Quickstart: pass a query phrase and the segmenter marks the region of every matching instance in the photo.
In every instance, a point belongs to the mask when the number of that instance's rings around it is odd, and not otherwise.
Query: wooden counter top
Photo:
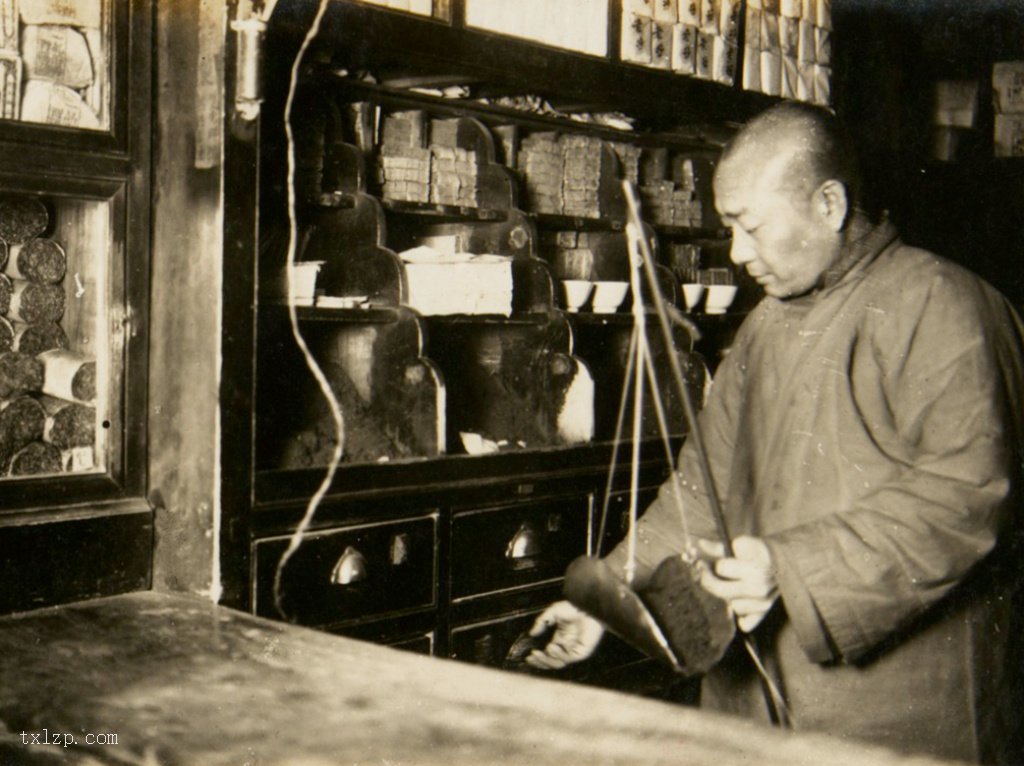
[[[331,764],[486,766],[490,764],[571,765],[628,764],[759,765],[906,766],[938,763],[932,760],[900,758],[886,751],[853,746],[821,736],[790,735],[695,710],[606,691],[420,656],[260,619],[192,598],[153,593],[139,593],[0,618],[0,764],[46,763],[228,766],[323,766]],[[70,747],[23,743],[61,737],[70,732],[78,742]],[[117,735],[117,745],[86,744],[87,735]]]

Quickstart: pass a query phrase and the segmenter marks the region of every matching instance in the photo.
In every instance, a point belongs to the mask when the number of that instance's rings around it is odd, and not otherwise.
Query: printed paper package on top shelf
[[[748,90],[759,91],[769,95],[826,105],[831,103],[831,0],[747,0],[744,22],[745,32],[745,49],[743,53],[743,87]]]
[[[698,77],[729,85],[735,80],[738,57],[738,45],[741,4],[739,0],[622,0],[621,44],[620,55],[624,62]]]

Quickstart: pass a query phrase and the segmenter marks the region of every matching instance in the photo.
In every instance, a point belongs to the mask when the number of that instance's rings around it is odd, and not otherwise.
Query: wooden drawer
[[[436,515],[410,520],[341,528],[307,534],[305,539],[285,567],[281,581],[283,606],[289,618],[303,625],[327,625],[431,606],[436,603]],[[273,586],[277,564],[288,545],[287,536],[258,540],[254,546],[255,585],[254,602],[257,615],[281,619],[274,603]]]
[[[607,517],[604,526],[604,534],[603,539],[599,541],[599,547],[596,553],[601,556],[607,555],[615,546],[625,538],[629,528],[629,501],[631,492],[627,491],[612,492],[609,497]],[[637,510],[638,515],[642,515],[647,508],[657,497],[659,487],[639,487]],[[599,502],[595,510],[594,534],[596,540],[600,532],[602,508]]]
[[[511,664],[507,660],[510,649],[520,636],[530,628],[539,612],[531,612],[526,614],[502,618],[455,628],[450,631],[449,656],[453,659],[488,666],[509,668]],[[530,672],[529,667],[521,667],[525,671]]]
[[[469,510],[455,513],[452,523],[451,563],[451,595],[454,600],[560,578],[571,560],[587,552],[591,514],[591,495],[575,495],[494,508]]]

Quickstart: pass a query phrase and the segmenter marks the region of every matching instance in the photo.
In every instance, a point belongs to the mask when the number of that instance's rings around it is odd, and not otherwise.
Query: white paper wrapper
[[[782,60],[781,56],[778,52],[765,50],[760,52],[761,72],[761,92],[773,96],[779,96],[781,93],[781,80]]]
[[[26,85],[21,107],[21,117],[23,121],[98,130],[101,126],[96,114],[74,90],[49,81],[29,80]]]
[[[680,22],[695,28],[700,26],[701,18],[701,0],[677,0],[678,17]]]
[[[20,50],[19,41],[19,17],[17,8],[18,4],[17,0],[0,0],[0,51],[8,52],[17,54]]]
[[[801,62],[808,63],[816,63],[817,56],[815,28],[809,21],[803,20],[798,21],[798,44],[797,57]]]
[[[799,21],[795,19],[784,17],[779,17],[778,21],[779,41],[779,48],[783,57],[790,57],[796,59],[798,55],[799,43]]]
[[[701,0],[701,10],[700,27],[702,31],[709,33],[718,34],[720,26],[719,20],[721,0]]]
[[[828,106],[831,102],[831,68],[819,65],[814,65],[814,103],[824,106]]]
[[[815,95],[814,80],[814,63],[798,62],[796,98],[801,101],[808,102],[814,102]]]
[[[994,152],[996,157],[1019,157],[1024,156],[1024,114],[1019,115],[997,114],[995,118],[994,133]]]
[[[624,0],[623,5],[623,16],[631,14],[636,14],[644,16],[648,18],[653,18],[655,12],[654,5],[657,0]]]
[[[673,24],[677,22],[679,18],[678,9],[678,0],[653,0],[654,4],[653,15],[655,21],[664,23]]]
[[[801,18],[803,11],[803,7],[802,0],[780,0],[779,5],[779,12],[781,16],[789,18],[797,19]]]
[[[1014,61],[1010,62],[997,62],[993,65],[992,84],[995,96],[995,108],[998,113],[1009,114],[1024,112],[1024,61]]]
[[[808,21],[813,25],[817,25],[817,0],[802,0],[802,5],[801,18]]]
[[[788,57],[784,56],[782,59],[782,70],[780,94],[783,98],[793,99],[797,98],[799,73],[799,62],[793,57]]]
[[[67,26],[41,25],[26,25],[22,35],[22,53],[25,75],[29,79],[49,80],[76,90],[92,85],[94,75],[89,47],[84,36],[76,30]]]
[[[934,125],[970,128],[975,126],[978,101],[978,90],[979,84],[977,80],[944,80],[934,83],[935,97],[932,121]]]
[[[15,54],[0,52],[0,118],[7,119],[19,119],[21,108],[21,101],[22,63],[20,57]]]
[[[651,64],[653,68],[671,69],[672,61],[673,25],[655,21],[651,24]]]
[[[712,62],[714,41],[717,35],[698,30],[696,37],[697,42],[695,64],[695,75],[699,78],[706,79],[710,79],[712,75]]]
[[[816,4],[817,12],[815,22],[817,26],[827,29],[832,30],[832,7],[831,0],[817,0]]]
[[[737,63],[737,47],[728,43],[720,36],[715,36],[713,40],[712,67],[712,79],[717,82],[732,85],[735,79]]]
[[[676,24],[673,28],[672,57],[672,68],[675,72],[692,75],[695,71],[696,49],[696,39],[697,31],[696,27],[686,24]]]
[[[743,69],[743,89],[757,92],[761,91],[761,69],[760,52],[758,49],[747,46],[744,50]]]
[[[621,57],[623,61],[631,63],[646,64],[651,64],[651,19],[634,13],[623,16]]]
[[[102,0],[28,0],[21,0],[18,4],[22,22],[27,25],[40,25],[44,24],[73,26],[77,27],[100,28],[102,24]]]
[[[497,255],[443,254],[423,247],[401,253],[406,277],[407,295],[405,303],[425,315],[486,314],[510,315],[512,310],[513,284],[511,258]]]
[[[765,9],[761,15],[760,49],[767,51],[774,51],[778,52],[780,50],[779,29],[779,18],[777,14]]]
[[[816,63],[827,66],[831,65],[832,51],[831,30],[816,27],[814,28],[815,42],[815,59]]]
[[[724,39],[730,44],[734,45],[738,43],[741,6],[740,0],[720,0],[719,27],[719,32]]]
[[[748,4],[746,8],[745,17],[745,28],[746,32],[745,45],[752,48],[759,50],[761,49],[761,30],[762,24],[761,17],[762,9],[753,7]]]

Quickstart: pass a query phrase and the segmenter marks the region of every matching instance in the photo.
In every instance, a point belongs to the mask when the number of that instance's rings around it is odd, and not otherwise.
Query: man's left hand
[[[701,584],[709,592],[727,602],[730,609],[736,616],[739,628],[745,632],[751,632],[761,622],[778,598],[778,591],[774,568],[769,548],[761,538],[740,535],[733,542],[733,557],[725,557],[723,544],[702,540],[698,541],[701,552],[712,560],[701,570]]]

